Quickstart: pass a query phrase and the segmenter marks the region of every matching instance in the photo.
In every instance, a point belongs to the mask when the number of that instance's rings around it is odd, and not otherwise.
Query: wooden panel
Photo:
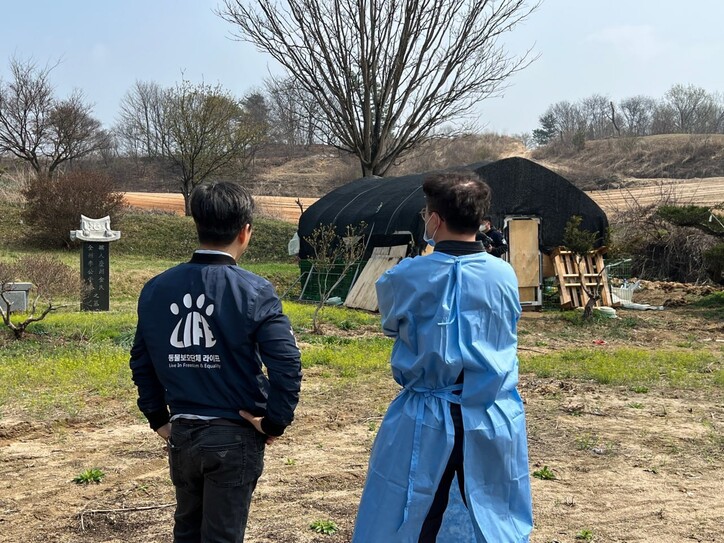
[[[365,267],[352,287],[344,303],[346,307],[376,311],[379,309],[378,302],[376,294],[375,283],[384,272],[393,267],[400,262],[401,257],[397,256],[374,255],[373,249],[373,255],[367,263]]]
[[[555,277],[556,275],[555,269],[553,263],[551,256],[546,254],[542,254],[542,274],[544,278],[551,277]]]
[[[539,224],[536,220],[522,219],[508,222],[510,253],[510,262],[516,273],[518,279],[519,287],[540,287],[540,279],[539,237],[538,233]]]
[[[372,252],[372,256],[394,256],[404,258],[407,254],[408,245],[399,245],[399,246],[385,247],[377,247],[373,248]]]
[[[538,288],[534,287],[519,287],[519,295],[521,303],[530,302],[537,302],[537,296]]]

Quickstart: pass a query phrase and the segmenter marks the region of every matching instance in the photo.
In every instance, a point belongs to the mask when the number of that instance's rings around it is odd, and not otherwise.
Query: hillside
[[[333,189],[362,176],[358,159],[331,146],[315,145],[307,147],[270,144],[260,149],[256,154],[247,177],[243,182],[255,195],[318,198]],[[443,138],[432,141],[406,156],[402,161],[387,172],[388,177],[470,164],[486,160],[494,160],[511,156],[522,156],[527,153],[521,141],[511,137],[492,134],[485,134],[451,138]],[[148,161],[135,161],[128,159],[117,159],[112,167],[118,190],[125,192],[177,192],[172,176],[157,165]]]
[[[702,187],[696,190],[703,196],[706,191],[714,190],[715,197],[722,179],[708,179],[724,177],[724,135],[663,135],[634,138],[620,138],[586,142],[585,148],[578,152],[553,146],[531,150],[526,149],[520,140],[510,137],[488,134],[450,140],[435,141],[414,153],[388,172],[389,176],[401,175],[475,163],[484,160],[495,160],[512,156],[522,156],[538,162],[564,176],[580,188],[590,191],[613,188],[626,189],[663,184],[669,185],[676,180],[696,180]],[[296,196],[319,197],[335,187],[360,176],[359,167],[355,159],[330,147],[316,146],[305,153],[302,149],[287,158],[276,154],[283,149],[270,149],[260,154],[256,162],[252,189],[255,193],[276,196]]]
[[[641,137],[616,138],[586,142],[583,150],[578,151],[553,144],[530,152],[531,158],[558,172],[582,188],[587,190],[635,185],[637,179],[686,179],[724,177],[724,135],[718,134],[696,135],[672,134]]]
[[[435,139],[409,155],[387,172],[387,176],[402,175],[471,164],[486,160],[495,160],[512,156],[521,156],[535,161],[557,172],[585,191],[620,189],[613,200],[625,201],[629,191],[643,190],[650,198],[653,192],[669,191],[669,187],[682,185],[682,191],[688,196],[694,195],[697,202],[714,204],[721,201],[724,188],[724,135],[663,135],[633,138],[617,138],[586,142],[584,149],[578,151],[555,144],[532,150],[526,149],[520,139],[492,134]],[[259,149],[245,178],[231,177],[244,183],[256,196],[318,198],[335,188],[360,177],[360,167],[355,157],[329,146],[319,145],[294,147],[272,144]],[[83,167],[106,169],[115,178],[118,191],[161,193],[178,192],[173,176],[154,161],[117,158],[105,164],[83,164]],[[6,158],[0,165],[0,173],[4,169],[9,175],[13,168]],[[596,195],[595,200],[610,200],[609,195]],[[690,180],[685,185],[680,180]]]

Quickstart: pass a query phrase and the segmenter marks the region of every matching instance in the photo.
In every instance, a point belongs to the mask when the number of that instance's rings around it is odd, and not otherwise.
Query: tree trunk
[[[190,193],[186,190],[182,191],[184,202],[185,216],[191,216],[190,199]]]
[[[370,177],[374,175],[375,175],[374,170],[367,162],[361,160],[360,163],[362,173],[362,177]]]

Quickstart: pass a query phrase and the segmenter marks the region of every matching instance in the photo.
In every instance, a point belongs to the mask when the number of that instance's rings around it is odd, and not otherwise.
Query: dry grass
[[[724,176],[724,134],[699,135],[672,134],[643,137],[614,138],[587,142],[583,151],[576,151],[571,147],[563,147],[555,144],[540,148],[533,153],[533,157],[560,173],[584,189],[607,188],[624,184],[626,178],[661,178],[684,179]]]
[[[5,202],[18,205],[26,203],[22,194],[22,188],[31,178],[30,174],[26,171],[21,169],[15,169],[2,172],[0,169],[0,202]]]

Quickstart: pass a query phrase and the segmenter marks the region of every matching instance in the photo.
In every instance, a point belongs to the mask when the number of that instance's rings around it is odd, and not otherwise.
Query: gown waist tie
[[[446,401],[450,403],[458,404],[462,403],[460,393],[463,387],[462,382],[445,387],[436,389],[420,387],[404,387],[403,392],[419,394],[423,396],[418,403],[413,440],[413,444],[408,482],[407,498],[403,513],[403,519],[400,529],[407,522],[409,514],[409,507],[412,500],[414,489],[414,483],[418,466],[421,446],[421,436],[425,407],[425,399],[429,397],[435,397]]]

